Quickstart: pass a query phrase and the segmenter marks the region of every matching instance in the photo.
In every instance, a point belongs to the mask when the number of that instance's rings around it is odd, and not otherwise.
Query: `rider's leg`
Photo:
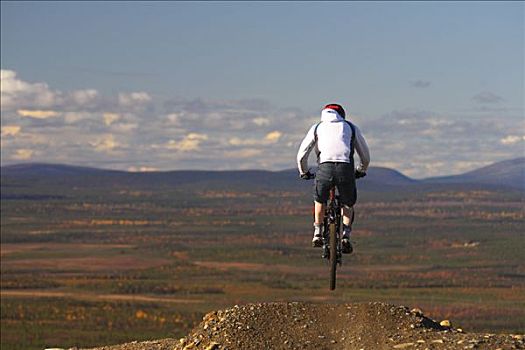
[[[353,206],[356,202],[357,197],[357,193],[355,185],[354,168],[353,163],[338,163],[338,170],[336,178],[341,203],[342,203],[343,226],[342,245],[342,252],[347,254],[352,252],[353,248],[350,241],[350,237],[354,215]]]
[[[328,199],[331,186],[332,188],[334,165],[331,163],[320,163],[316,176],[316,179],[314,189],[314,237],[312,241],[313,245],[318,247],[322,245],[322,228],[324,221],[324,214],[325,204]]]
[[[321,225],[323,224],[324,216],[324,204],[316,201],[314,201],[314,223],[317,224]]]
[[[314,235],[312,241],[312,245],[317,247],[322,245],[322,228],[324,217],[324,204],[316,201],[314,201]]]
[[[352,225],[354,218],[355,213],[352,206],[343,205],[342,209],[343,215],[343,232],[342,239],[343,253],[347,254],[352,253],[353,249],[350,239],[352,229]]]
[[[343,237],[349,237],[351,233],[352,228],[352,224],[354,220],[354,217],[355,213],[352,205],[351,207],[345,205],[342,207],[343,223]]]

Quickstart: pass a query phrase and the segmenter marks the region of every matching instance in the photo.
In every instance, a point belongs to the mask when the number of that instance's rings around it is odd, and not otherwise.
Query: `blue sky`
[[[176,2],[1,2],[2,134],[2,164],[30,161],[62,162],[122,169],[236,169],[255,168],[278,169],[293,167],[297,146],[325,103],[336,101],[343,104],[369,140],[373,165],[391,166],[415,177],[461,172],[495,161],[525,155],[524,92],[524,3],[518,2]]]

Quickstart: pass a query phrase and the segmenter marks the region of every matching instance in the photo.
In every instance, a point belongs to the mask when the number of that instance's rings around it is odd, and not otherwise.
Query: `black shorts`
[[[353,163],[335,162],[326,162],[319,165],[316,176],[314,191],[314,201],[325,204],[328,200],[331,187],[335,185],[339,193],[339,197],[342,204],[350,207],[354,205],[357,198],[357,194],[355,180],[355,172]]]

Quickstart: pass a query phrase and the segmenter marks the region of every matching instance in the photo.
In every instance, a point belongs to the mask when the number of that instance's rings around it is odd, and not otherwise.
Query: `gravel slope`
[[[92,350],[191,350],[206,350],[295,349],[336,349],[361,350],[404,349],[491,349],[525,349],[524,335],[505,335],[470,333],[451,327],[444,327],[423,315],[420,310],[410,310],[405,307],[379,303],[339,304],[293,303],[276,303],[248,304],[210,313],[204,316],[203,321],[187,336],[179,340],[168,339],[146,342],[135,342],[126,344],[97,348]]]

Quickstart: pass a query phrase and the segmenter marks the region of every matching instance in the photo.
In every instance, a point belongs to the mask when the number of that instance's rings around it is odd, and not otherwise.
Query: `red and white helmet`
[[[345,111],[341,105],[334,103],[332,103],[327,105],[322,109],[332,109],[336,111],[344,120],[345,118]]]

